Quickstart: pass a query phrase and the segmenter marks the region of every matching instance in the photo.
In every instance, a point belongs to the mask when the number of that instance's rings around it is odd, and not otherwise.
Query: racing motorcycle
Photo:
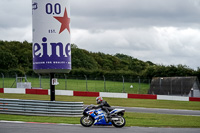
[[[120,128],[124,126],[126,122],[124,116],[123,118],[125,111],[125,109],[117,109],[111,108],[113,109],[108,111],[110,111],[110,117],[108,118],[107,119],[106,112],[101,109],[102,108],[97,109],[93,109],[94,105],[90,105],[86,107],[83,111],[83,115],[80,120],[81,125],[85,127],[89,127],[93,125],[94,124],[95,126],[98,125],[110,126],[113,125],[118,128]]]

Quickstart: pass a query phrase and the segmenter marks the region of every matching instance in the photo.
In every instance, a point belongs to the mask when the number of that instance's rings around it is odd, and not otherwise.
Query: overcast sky
[[[200,66],[200,0],[71,0],[70,14],[71,24],[71,43],[75,44],[80,48],[95,52],[102,52],[108,54],[122,53],[144,61],[152,61],[153,63],[167,65],[176,65],[180,64],[188,66],[191,68],[196,69]],[[9,41],[11,40],[32,42],[32,0],[0,0],[0,40],[5,40]]]

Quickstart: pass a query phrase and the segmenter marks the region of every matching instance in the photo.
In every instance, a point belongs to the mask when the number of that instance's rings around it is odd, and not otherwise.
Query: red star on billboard
[[[60,29],[59,34],[65,30],[66,28],[69,32],[70,34],[70,29],[69,25],[70,21],[70,18],[68,18],[67,11],[65,7],[64,16],[62,17],[55,17],[54,15],[54,18],[58,20],[61,24],[61,25]]]

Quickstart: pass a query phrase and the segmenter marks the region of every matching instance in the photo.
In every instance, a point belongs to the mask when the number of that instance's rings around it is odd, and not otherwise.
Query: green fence
[[[92,78],[86,78],[89,76],[83,75],[85,76],[75,77],[67,77],[66,75],[62,77],[58,76],[54,76],[58,79],[59,84],[54,87],[58,90],[67,90],[82,91],[103,92],[119,92],[119,93],[123,92],[137,94],[147,94],[150,87],[150,79],[139,79],[141,78],[133,79],[128,78],[121,76],[123,77],[115,77],[114,76],[112,80],[106,80],[106,77],[104,76],[91,79]],[[33,77],[29,76],[19,77],[16,75],[12,76],[2,76],[1,80],[0,81],[0,88],[16,88],[17,86],[17,82],[31,82],[32,89],[33,88],[37,88],[50,89],[50,80],[49,76],[44,76],[38,75],[38,77]]]

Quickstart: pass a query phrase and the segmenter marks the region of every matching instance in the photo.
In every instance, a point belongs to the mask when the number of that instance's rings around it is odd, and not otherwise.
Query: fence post
[[[151,86],[151,79],[148,79],[149,83],[149,89]]]
[[[3,82],[3,89],[4,87],[4,75],[5,74],[1,73]]]
[[[170,86],[171,90],[171,96],[172,94],[172,79],[171,77],[171,82]]]
[[[86,79],[86,91],[88,91],[87,81],[87,77],[88,76],[84,75]]]
[[[182,84],[182,79],[181,82],[181,96],[183,96]]]
[[[25,82],[28,82],[26,74],[25,75]]]
[[[103,74],[104,82],[104,90],[106,93],[106,85],[105,76]]]
[[[94,81],[95,79],[94,88],[95,93],[96,91],[96,82],[97,84],[96,80],[97,78],[95,76]]]
[[[124,78],[122,74],[123,84],[123,94],[124,92]]]
[[[164,91],[162,89],[162,79],[164,79],[160,77],[160,89],[161,93],[165,94],[164,93]]]
[[[64,74],[65,78],[65,90],[67,90],[67,78],[66,74]]]
[[[42,88],[41,85],[41,76],[42,75],[38,74],[39,76],[40,88]]]
[[[138,83],[139,81],[138,90],[138,94],[140,94],[140,76],[138,76]]]
[[[79,81],[76,75],[76,80],[77,90],[78,88],[78,82],[79,84],[78,80]]]
[[[52,84],[52,79],[55,78],[55,73],[50,73],[50,99],[51,101],[55,101],[55,85]]]
[[[16,89],[17,87],[18,77],[17,79],[18,76],[15,72],[16,80]]]

